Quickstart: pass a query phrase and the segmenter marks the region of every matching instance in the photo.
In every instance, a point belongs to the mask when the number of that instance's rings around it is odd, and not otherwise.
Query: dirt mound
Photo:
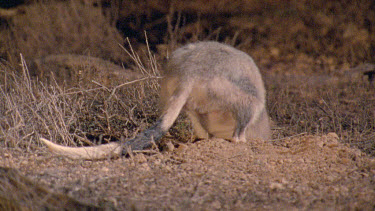
[[[67,210],[93,210],[98,208],[82,204],[73,199],[70,198],[63,194],[58,194],[52,193],[42,187],[38,186],[33,182],[21,175],[15,170],[6,168],[0,167],[0,210],[51,210],[62,209],[63,207]]]
[[[20,12],[0,19],[0,165],[17,169],[33,181],[55,192],[65,194],[86,203],[116,209],[229,209],[238,210],[261,209],[348,209],[375,210],[375,144],[374,140],[375,122],[375,85],[366,74],[374,71],[375,5],[372,0],[350,1],[264,1],[244,0],[234,1],[222,0],[210,1],[194,0],[189,2],[165,1],[71,1],[54,1],[46,2],[30,0]],[[130,79],[127,69],[138,69],[148,76],[162,70],[161,61],[170,48],[198,40],[215,40],[233,45],[251,55],[263,73],[267,90],[268,111],[275,124],[274,137],[277,141],[236,144],[218,140],[181,144],[173,151],[146,155],[138,154],[131,158],[99,161],[73,161],[55,157],[39,146],[38,137],[42,136],[63,144],[74,146],[83,142],[81,138],[87,138],[97,145],[123,137],[129,138],[153,124],[157,118],[158,86],[155,79],[126,86],[124,79]],[[187,142],[192,138],[189,124],[182,117],[169,132],[175,142]],[[128,47],[126,37],[134,47],[135,54],[129,56],[118,44]],[[12,200],[8,193],[0,188],[0,200]],[[72,83],[66,87],[54,86],[54,81]],[[35,61],[38,68],[38,60],[44,68],[33,70],[33,63],[24,61]],[[47,74],[51,72],[59,77],[51,81]],[[330,131],[337,132],[340,140],[333,134],[319,136]],[[364,63],[370,64],[370,69],[364,70]],[[294,136],[303,133],[318,136]],[[119,65],[121,69],[103,61]],[[145,31],[149,39],[146,46]],[[25,60],[19,60],[21,52]],[[73,58],[65,55],[80,55]]]
[[[0,162],[0,166],[10,166],[21,169],[35,181],[41,181],[57,191],[62,191],[75,198],[79,198],[86,202],[123,209],[135,208],[144,209],[150,208],[175,209],[234,209],[238,210],[259,209],[357,209],[374,209],[375,187],[374,181],[375,175],[375,160],[360,151],[340,143],[336,134],[331,133],[323,136],[304,136],[267,142],[232,143],[222,140],[203,140],[195,143],[183,144],[171,152],[164,152],[151,155],[138,154],[133,157],[114,160],[94,161],[74,161],[51,157],[49,153],[45,153],[22,155],[13,151],[3,152]]]

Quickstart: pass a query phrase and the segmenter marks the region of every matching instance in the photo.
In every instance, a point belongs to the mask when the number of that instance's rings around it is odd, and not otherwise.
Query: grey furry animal
[[[251,57],[245,53],[230,46],[216,42],[198,42],[183,46],[174,51],[168,61],[161,84],[161,100],[162,112],[160,118],[153,126],[139,134],[135,138],[124,143],[113,143],[99,146],[74,148],[57,145],[44,139],[40,139],[47,144],[52,151],[72,158],[97,159],[120,154],[128,154],[124,146],[130,146],[132,150],[139,150],[150,148],[154,142],[158,144],[159,140],[170,128],[182,110],[186,112],[191,121],[195,135],[200,139],[220,138],[238,142],[254,139],[266,140],[270,138],[269,118],[265,107],[266,101],[265,97],[266,93],[260,72]]]

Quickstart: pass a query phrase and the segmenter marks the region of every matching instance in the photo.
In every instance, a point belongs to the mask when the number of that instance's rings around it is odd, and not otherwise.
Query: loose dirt
[[[41,210],[51,197],[68,200],[65,195],[84,203],[108,209],[131,210],[189,210],[375,210],[375,200],[374,83],[366,75],[374,72],[375,4],[372,0],[349,1],[257,1],[251,0],[179,1],[106,1],[99,7],[96,1],[29,1],[18,9],[19,15],[0,19],[0,146],[0,211],[4,206],[29,210]],[[188,141],[192,137],[186,123],[177,123],[169,132],[173,136],[174,148],[154,153],[136,154],[129,158],[108,159],[99,161],[77,161],[54,156],[43,146],[39,146],[38,137],[43,136],[61,144],[80,144],[78,137],[97,135],[94,141],[111,137],[130,137],[148,127],[157,117],[157,91],[152,80],[152,85],[136,84],[132,87],[122,86],[124,80],[133,78],[137,62],[142,61],[148,70],[155,66],[147,48],[145,32],[158,65],[167,54],[168,50],[198,40],[215,40],[227,43],[250,54],[262,72],[267,90],[267,109],[274,123],[274,140],[266,142],[233,143],[221,140]],[[136,63],[118,44],[129,46],[125,38],[129,38],[139,59]],[[20,65],[20,52],[24,57],[27,65]],[[24,74],[24,69],[30,69],[31,80]],[[67,206],[53,205],[63,209],[72,210]],[[79,207],[74,201],[71,206]],[[2,168],[9,167],[16,171]]]
[[[18,169],[33,181],[46,186],[56,192],[65,193],[83,202],[120,210],[134,209],[211,210],[222,209],[226,210],[301,209],[351,209],[371,210],[375,208],[375,160],[358,150],[341,143],[338,136],[334,133],[321,136],[303,135],[297,137],[265,142],[256,141],[245,143],[233,143],[222,140],[203,140],[193,143],[181,144],[173,150],[148,155],[136,154],[129,158],[122,158],[97,161],[74,161],[54,156],[44,148],[35,153],[23,153],[15,149],[1,149],[0,166],[6,166]]]

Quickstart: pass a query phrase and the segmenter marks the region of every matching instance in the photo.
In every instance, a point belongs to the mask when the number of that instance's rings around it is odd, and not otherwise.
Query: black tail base
[[[151,127],[145,131],[137,135],[135,138],[128,141],[124,143],[124,147],[122,153],[122,155],[127,155],[129,151],[129,147],[131,151],[136,150],[141,150],[150,149],[154,144],[158,145],[161,138],[166,132],[162,130],[160,126],[161,124],[161,120],[158,120],[155,125]]]

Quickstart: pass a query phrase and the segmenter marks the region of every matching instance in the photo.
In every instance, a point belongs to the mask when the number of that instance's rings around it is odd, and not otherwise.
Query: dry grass
[[[156,102],[158,86],[156,79],[158,79],[158,70],[153,58],[149,58],[152,63],[144,65],[140,60],[136,60],[139,56],[134,52],[128,52],[135,60],[142,72],[143,78],[123,83],[109,87],[94,81],[90,84],[76,88],[64,89],[55,82],[46,85],[42,82],[30,78],[27,65],[21,54],[22,74],[18,74],[14,71],[9,70],[6,64],[1,65],[1,70],[4,74],[2,80],[5,84],[1,86],[1,111],[2,115],[0,140],[3,146],[24,148],[28,149],[38,143],[35,139],[41,135],[64,144],[74,145],[78,142],[82,144],[90,144],[89,139],[98,143],[103,143],[120,139],[121,135],[127,138],[132,136],[141,129],[147,127],[157,116]]]
[[[109,12],[88,4],[82,4],[77,1],[53,1],[46,3],[33,3],[27,7],[26,13],[9,20],[7,26],[0,29],[0,146],[4,149],[17,149],[32,154],[39,148],[38,137],[42,136],[67,145],[81,145],[100,144],[133,136],[153,123],[158,116],[157,100],[158,96],[159,59],[165,56],[159,51],[155,56],[150,49],[172,49],[184,43],[204,39],[217,40],[230,43],[252,55],[264,75],[268,93],[268,107],[271,118],[275,122],[274,145],[266,147],[259,143],[263,151],[277,146],[278,141],[287,142],[284,138],[301,134],[318,135],[334,132],[338,134],[342,143],[347,143],[371,156],[375,156],[375,89],[360,72],[355,74],[350,68],[365,62],[374,62],[375,21],[374,2],[367,0],[354,2],[334,1],[324,2],[325,7],[321,7],[322,1],[285,2],[281,1],[263,7],[258,4],[253,8],[237,7],[233,13],[221,9],[213,10],[208,6],[199,11],[197,0],[188,5],[176,4],[174,8],[162,7],[154,3],[143,4],[138,8],[152,8],[148,12],[156,12],[160,17],[141,13],[124,14],[119,1],[112,5]],[[125,41],[115,27],[116,23],[120,30],[128,29],[133,22],[126,14],[137,20],[133,29],[144,37],[144,28],[151,39],[150,45],[137,43],[134,49],[125,42],[127,47],[121,48],[118,44]],[[184,153],[179,149],[175,155],[168,154],[166,159],[153,157],[151,165],[163,165],[173,169],[184,163],[189,170],[196,155],[188,162],[184,161]],[[189,124],[182,117],[170,131],[174,142],[189,142],[192,138]],[[123,63],[129,70],[116,65],[117,72],[128,76],[135,73],[140,79],[130,82],[114,75],[103,81],[108,73],[105,68],[95,72],[103,61],[110,66]],[[36,61],[55,61],[67,58],[69,65],[46,66],[44,71],[52,72],[57,77],[40,74],[32,64]],[[278,194],[278,187],[270,190],[260,182],[253,187],[259,188],[253,193],[260,199],[275,206],[262,195],[270,192],[282,198],[284,193]],[[362,186],[373,173],[373,166],[369,165],[362,179]],[[138,176],[134,176],[134,190],[148,191],[147,186],[137,186]],[[197,182],[197,188],[205,178],[190,174],[192,180]],[[135,168],[131,161],[119,160],[117,167],[121,170],[122,163]],[[214,147],[210,148],[213,152],[203,159],[219,158]],[[154,174],[169,175],[170,169],[160,170],[156,168]],[[207,152],[197,144],[190,146],[202,154]],[[124,175],[119,170],[118,182],[125,186]],[[138,170],[136,175],[144,176],[151,180],[152,176]],[[356,162],[347,155],[344,160],[355,166]],[[240,175],[232,171],[235,181],[241,183]],[[333,152],[341,155],[341,149],[349,150],[340,144],[340,150]],[[330,190],[317,185],[321,189],[329,196]],[[75,65],[79,59],[84,59],[84,65]],[[270,183],[286,185],[276,179]],[[286,143],[284,147],[288,149],[295,143]],[[108,188],[105,180],[101,180],[103,188]],[[227,143],[219,143],[224,149],[228,148]],[[199,163],[195,168],[199,171],[203,164]],[[250,160],[256,165],[257,160],[250,156]],[[233,157],[237,146],[228,145],[233,148]],[[72,55],[85,55],[70,59]],[[318,146],[313,153],[321,152]],[[329,177],[329,167],[324,175]],[[314,136],[312,143],[320,138]],[[250,162],[242,162],[246,167]],[[318,193],[314,197],[324,197]],[[211,180],[216,181],[213,173]],[[347,177],[348,184],[353,182]],[[346,182],[339,188],[345,188]],[[65,80],[71,83],[60,83]],[[259,154],[260,163],[263,157]],[[108,165],[111,161],[103,161]],[[311,190],[315,187],[307,185]],[[284,171],[282,166],[279,173]],[[143,197],[140,192],[139,199]]]
[[[314,134],[324,134],[328,132],[334,132],[338,134],[343,142],[349,143],[353,146],[357,147],[374,156],[375,154],[375,145],[374,141],[375,135],[375,114],[374,110],[375,104],[375,89],[362,77],[355,78],[346,76],[337,77],[322,75],[296,75],[290,76],[276,75],[268,78],[268,94],[269,110],[274,121],[279,125],[277,134],[281,137],[303,133]]]
[[[236,26],[239,33],[226,42],[237,43],[239,47],[250,52],[263,69],[268,68],[270,73],[265,72],[270,113],[279,128],[275,133],[276,138],[307,132],[317,134],[334,131],[342,137],[345,142],[356,145],[372,155],[374,146],[372,142],[374,134],[374,89],[367,85],[361,77],[351,80],[342,73],[342,65],[347,67],[366,60],[370,55],[371,44],[367,40],[373,40],[374,35],[369,32],[352,33],[352,42],[346,41],[341,32],[355,29],[351,25],[336,24],[332,21],[359,23],[367,19],[372,20],[373,13],[366,10],[372,5],[366,1],[361,4],[329,2],[327,8],[319,9],[312,1],[304,4],[291,3],[289,9],[283,4],[270,5],[268,9],[270,13],[261,19],[261,12],[251,16],[232,17],[228,23],[227,30]],[[110,78],[105,84],[101,79],[105,77],[105,69],[98,73],[90,70],[99,60],[87,59],[87,65],[63,67],[47,66],[51,71],[76,77],[65,77],[74,88],[67,88],[57,85],[52,76],[47,84],[29,77],[29,66],[25,60],[21,60],[21,68],[15,68],[13,62],[2,62],[1,67],[3,84],[1,88],[2,107],[1,140],[4,145],[29,148],[36,144],[35,138],[42,135],[65,144],[73,145],[87,139],[98,139],[102,142],[118,139],[122,136],[130,137],[150,124],[157,116],[157,86],[156,81],[135,83],[129,86],[115,78]],[[158,64],[148,45],[142,48],[124,50],[115,42],[121,42],[121,37],[100,8],[72,1],[62,2],[38,3],[30,5],[26,13],[13,19],[9,28],[12,36],[6,37],[15,48],[8,51],[9,61],[16,61],[15,52],[20,51],[37,60],[41,57],[53,53],[84,53],[90,48],[90,55],[95,55],[105,59],[128,61],[127,65],[145,77],[157,77]],[[189,39],[185,32],[190,28],[186,18],[188,7],[176,16],[174,10],[170,10],[166,19],[168,30],[165,36],[172,38],[169,47],[174,48],[181,42],[208,37],[220,39],[220,32],[211,27],[208,31],[195,31]],[[186,123],[182,121],[172,132],[184,133]],[[275,33],[294,24],[298,29],[285,33]],[[354,15],[349,19],[341,15],[346,5],[348,12]],[[207,27],[203,18],[196,23],[203,29]],[[309,23],[313,23],[320,31],[309,30]],[[333,31],[328,34],[334,37],[334,42],[328,42],[327,31]],[[306,12],[309,8],[313,11],[318,11],[316,17]],[[355,24],[359,31],[364,31],[366,26]],[[50,57],[62,58],[54,55],[42,58],[46,62]],[[238,20],[243,23],[250,21],[251,25],[238,24]],[[286,70],[296,75],[292,76],[285,75]],[[355,13],[363,9],[365,16]],[[247,32],[253,32],[251,36],[243,37]],[[67,58],[70,63],[79,61]],[[296,40],[296,35],[306,38]],[[56,11],[52,17],[50,11]],[[292,61],[291,52],[295,54]],[[364,36],[359,39],[354,36]],[[332,78],[326,72],[331,72]],[[337,52],[334,56],[331,51]]]

